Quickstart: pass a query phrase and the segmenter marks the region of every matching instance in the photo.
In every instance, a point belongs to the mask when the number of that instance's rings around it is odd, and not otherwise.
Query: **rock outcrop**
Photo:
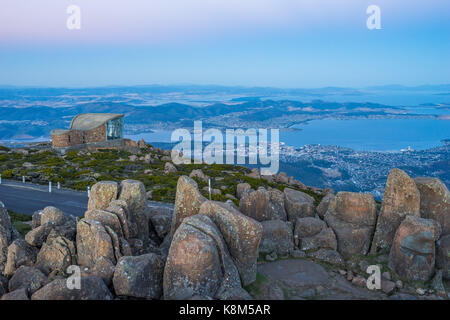
[[[306,193],[288,188],[284,188],[285,202],[285,207],[289,221],[295,223],[298,218],[310,217],[314,217],[315,213],[314,204],[314,199]]]
[[[206,198],[201,195],[198,189],[197,183],[192,179],[186,176],[182,176],[178,179],[177,186],[175,204],[171,228],[170,235],[171,238],[183,220],[184,218],[195,215],[197,214],[199,210],[202,203],[206,201]]]
[[[279,256],[287,256],[293,248],[293,235],[292,228],[287,222],[279,220],[270,220],[261,222],[263,229],[262,239],[259,248],[259,253],[264,254],[268,254],[275,253]]]
[[[245,194],[250,193],[252,189],[250,185],[251,184],[245,183],[238,183],[236,189],[236,195],[238,199],[241,199]]]
[[[115,269],[114,274],[113,281],[115,293],[120,296],[125,296],[149,299],[157,299],[161,297],[162,293],[162,287],[164,263],[160,256],[151,253],[134,257],[130,256],[127,256],[120,258]]]
[[[336,237],[332,229],[327,227],[326,223],[318,218],[307,217],[297,219],[294,232],[295,237],[297,246],[302,250],[307,251],[320,249],[324,249],[337,250],[337,242]]]
[[[175,231],[164,270],[163,290],[165,299],[185,299],[195,296],[200,296],[216,298],[220,298],[221,294],[231,288],[240,287],[240,282],[238,270],[231,258],[224,240],[220,232],[212,220],[207,215],[195,215],[184,219],[180,226]]]
[[[101,278],[97,276],[88,276],[86,277],[81,277],[80,289],[69,289],[67,285],[67,280],[59,278],[52,281],[34,293],[31,297],[32,300],[112,300],[112,295]]]
[[[198,179],[206,183],[208,182],[209,177],[203,173],[204,172],[200,169],[193,169],[189,175],[189,177],[193,179],[194,178]]]
[[[68,239],[60,236],[47,240],[43,245],[37,256],[35,267],[39,269],[47,275],[54,271],[57,271],[64,275],[69,266],[77,264],[76,252],[74,243]]]
[[[441,235],[441,228],[438,222],[430,219],[425,219],[410,215],[408,215],[400,225],[396,232],[389,257],[389,267],[399,275],[410,280],[419,280],[426,281],[430,279],[434,271],[435,263],[435,243]]]
[[[78,222],[77,229],[76,243],[78,262],[80,265],[88,267],[93,267],[99,258],[103,257],[109,260],[115,264],[116,260],[114,249],[111,237],[104,226],[99,221],[83,219]]]
[[[412,179],[403,171],[399,169],[392,169],[388,177],[382,204],[378,219],[374,238],[371,249],[371,253],[375,254],[379,250],[389,252],[396,231],[405,217],[408,215],[420,216],[420,194],[413,179]]]
[[[92,186],[88,203],[88,210],[97,210],[95,209],[104,210],[109,206],[110,202],[117,199],[118,191],[118,183],[111,181],[101,181]]]
[[[352,297],[401,299],[416,294],[425,299],[448,298],[443,281],[450,276],[450,235],[444,232],[449,212],[447,206],[448,189],[438,179],[419,178],[414,181],[401,170],[393,169],[389,176],[377,224],[377,206],[371,194],[343,192],[334,195],[332,190],[302,187],[307,193],[288,188],[283,191],[270,187],[252,190],[250,184],[242,183],[235,189],[240,201],[239,209],[224,180],[217,190],[232,198],[226,202],[209,201],[202,196],[195,181],[183,175],[178,180],[175,207],[147,203],[144,185],[137,180],[125,180],[119,185],[114,182],[101,182],[92,187],[89,207],[82,219],[67,215],[53,206],[33,213],[31,230],[23,239],[14,228],[6,208],[0,203],[0,296],[2,300],[21,299],[25,300],[158,299],[220,300],[263,298],[289,299],[319,297],[345,298]],[[367,266],[387,263],[390,270],[382,273],[381,290],[370,292],[365,288]],[[284,174],[261,176],[255,169],[252,174],[264,179],[256,183],[268,185],[265,180],[291,185],[294,179]],[[69,289],[70,276],[75,275],[70,266],[80,266],[81,289]],[[193,170],[190,175],[204,182],[203,172]],[[429,281],[434,274],[433,283],[428,282],[419,289],[414,281]],[[371,245],[375,256],[365,257]],[[314,209],[314,201],[321,196],[320,204]],[[269,272],[274,279],[265,278],[264,270]],[[314,261],[327,264],[327,271]],[[144,161],[143,155],[138,153],[139,161]]]
[[[38,253],[38,249],[29,245],[25,240],[21,239],[17,239],[11,243],[11,244],[8,248],[7,262],[5,267],[4,274],[9,277],[13,275],[20,266],[33,266],[36,261],[37,253]]]
[[[325,217],[328,226],[332,228],[337,238],[337,251],[345,257],[355,254],[367,254],[371,243],[375,227],[377,217],[376,212],[376,204],[372,195],[347,192],[339,192],[335,199],[331,200]]]
[[[177,167],[176,169],[175,165],[170,162],[166,162],[164,168],[164,173],[166,174],[173,173],[177,172]]]
[[[336,196],[332,193],[327,193],[322,199],[318,206],[316,207],[316,211],[318,215],[321,219],[323,219],[328,209],[328,208],[330,201],[334,199],[335,197]]]
[[[146,197],[146,193],[144,184],[140,181],[134,180],[123,180],[120,185],[118,200],[122,200],[126,202],[127,207],[128,211],[128,218],[131,223],[136,226],[137,232],[137,237],[143,241],[145,246],[148,242],[149,234],[149,216]]]
[[[41,271],[36,268],[31,267],[27,266],[20,266],[11,278],[9,282],[9,291],[11,292],[20,289],[25,289],[31,294],[35,293],[35,292],[48,283],[48,279]]]
[[[450,192],[444,183],[439,178],[419,177],[414,180],[420,192],[420,209],[421,217],[427,219],[432,219],[436,221],[441,225],[442,231],[442,235],[450,234]]]
[[[11,223],[10,217],[3,203],[0,200],[0,273],[4,270],[7,259],[8,251],[8,247],[11,243],[13,239],[13,227]]]
[[[48,206],[42,211],[40,221],[40,225],[44,225],[46,224],[53,223],[54,226],[60,226],[66,223],[67,219],[66,214],[65,216],[64,212],[57,208],[52,206]]]
[[[446,235],[446,236],[441,237],[437,243],[436,264],[437,268],[443,270],[443,277],[448,280],[450,280],[450,235]]]
[[[261,186],[259,189],[250,193],[244,193],[241,198],[239,207],[241,212],[246,215],[258,221],[275,220],[286,220],[286,212],[284,206],[284,200],[279,190],[267,190]]]
[[[232,207],[220,202],[212,201],[205,201],[200,208],[199,213],[210,217],[220,231],[227,245],[229,251],[235,264],[238,269],[243,284],[246,285],[252,282],[256,279],[256,263],[258,252],[258,248],[261,241],[263,229],[260,223],[251,218],[246,216]]]

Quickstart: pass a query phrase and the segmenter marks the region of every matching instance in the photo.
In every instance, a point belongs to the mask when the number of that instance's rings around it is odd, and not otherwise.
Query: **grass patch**
[[[9,210],[8,209],[8,213],[11,219],[11,222],[16,221],[25,222],[33,220],[31,215],[23,214],[16,213]]]
[[[250,295],[254,296],[258,295],[262,293],[262,288],[267,285],[270,281],[266,276],[260,273],[257,273],[256,276],[256,280],[252,283],[244,287],[245,290],[250,293]]]
[[[28,222],[32,220],[32,216],[30,215],[16,213],[8,210],[9,216],[10,216],[12,225],[17,229],[20,234],[24,236],[30,231],[31,231],[31,226],[27,223],[25,222]]]

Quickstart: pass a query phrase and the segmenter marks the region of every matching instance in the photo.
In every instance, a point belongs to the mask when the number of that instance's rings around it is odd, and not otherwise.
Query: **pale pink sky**
[[[430,12],[435,17],[442,10],[435,10],[439,6],[449,9],[448,0],[423,1],[419,0],[293,0],[70,0],[2,0],[0,6],[0,44],[49,43],[69,43],[73,42],[92,43],[117,43],[144,42],[148,44],[202,40],[211,36],[232,36],[240,33],[259,34],[267,32],[303,32],[342,27],[355,28],[364,27],[367,5],[376,4],[382,6],[382,12],[396,24],[406,23],[412,20],[430,19]],[[72,4],[79,5],[82,13],[82,29],[76,33],[68,31],[66,27],[67,14],[65,9]]]

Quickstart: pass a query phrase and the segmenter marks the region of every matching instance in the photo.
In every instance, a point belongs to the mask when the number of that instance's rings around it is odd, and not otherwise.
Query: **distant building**
[[[402,149],[399,151],[404,152],[410,152],[415,150],[411,149],[411,148],[409,145],[407,149]]]
[[[123,114],[103,113],[84,113],[76,116],[72,119],[69,130],[60,129],[52,130],[51,133],[52,146],[55,148],[65,148],[80,145],[108,141],[112,140],[123,139]]]

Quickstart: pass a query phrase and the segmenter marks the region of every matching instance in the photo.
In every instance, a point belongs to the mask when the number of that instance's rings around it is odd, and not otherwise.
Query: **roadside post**
[[[2,182],[2,175],[0,173],[0,185]]]
[[[22,176],[22,183],[25,183],[25,176]]]
[[[60,182],[57,182],[57,188],[59,191],[61,187]]]
[[[90,196],[90,186],[88,186],[87,189],[88,199]]]
[[[49,193],[53,192],[52,191],[52,183],[53,182],[49,181]]]

